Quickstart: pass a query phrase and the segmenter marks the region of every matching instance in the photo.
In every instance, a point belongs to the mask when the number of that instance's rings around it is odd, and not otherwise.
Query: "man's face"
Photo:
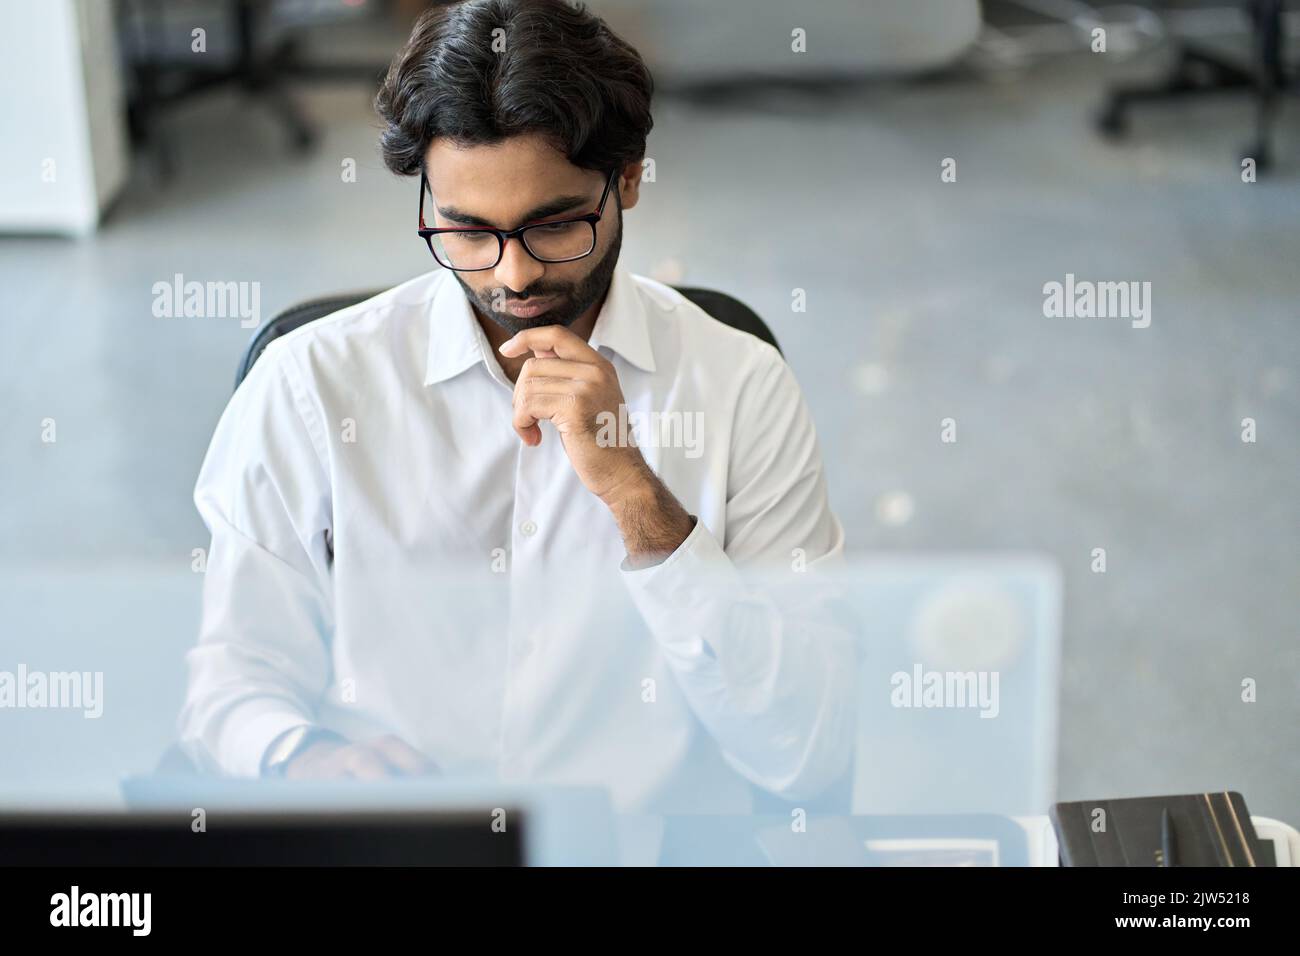
[[[576,167],[541,137],[519,136],[495,145],[463,148],[435,140],[425,156],[432,201],[426,196],[426,225],[436,228],[489,225],[507,231],[528,222],[576,217],[596,211],[606,180],[604,174]],[[500,262],[494,269],[454,273],[476,311],[512,335],[524,329],[555,324],[569,326],[600,302],[608,288],[622,242],[621,208],[635,205],[639,176],[618,176],[596,228],[595,249],[585,258],[563,263],[543,263],[531,257],[517,237],[507,242]]]

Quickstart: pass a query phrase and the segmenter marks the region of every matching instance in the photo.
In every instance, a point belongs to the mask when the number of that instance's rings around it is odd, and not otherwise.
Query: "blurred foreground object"
[[[1278,866],[1273,840],[1259,837],[1240,792],[1222,792],[1058,803],[1049,812],[1058,838],[1062,866],[1125,866],[1129,867],[1214,866]]]

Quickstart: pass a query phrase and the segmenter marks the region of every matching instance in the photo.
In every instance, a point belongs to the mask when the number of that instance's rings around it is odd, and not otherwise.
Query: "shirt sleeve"
[[[199,643],[187,654],[188,692],[178,721],[181,747],[207,771],[245,777],[257,776],[269,746],[288,729],[314,722],[316,706],[328,685],[330,670],[328,636],[332,631],[330,592],[330,500],[321,420],[306,396],[288,351],[273,342],[237,390],[219,422],[196,484],[195,503],[212,536],[205,573]]]
[[[854,700],[859,658],[852,626],[832,582],[819,572],[841,561],[844,545],[843,527],[830,509],[814,426],[792,371],[775,350],[765,346],[764,361],[741,390],[732,436],[725,527],[711,530],[700,520],[676,551],[657,566],[623,572],[634,603],[664,653],[696,715],[721,746],[726,761],[758,786],[791,799],[813,798],[842,777],[851,760],[856,730]]]

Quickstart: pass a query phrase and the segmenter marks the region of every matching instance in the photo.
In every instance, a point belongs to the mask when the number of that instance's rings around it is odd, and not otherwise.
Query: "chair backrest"
[[[378,294],[381,290],[335,295],[309,300],[282,311],[258,329],[245,349],[238,367],[235,383],[237,388],[265,349],[272,341],[312,321],[361,302]],[[770,344],[780,351],[780,347],[770,329],[754,311],[737,299],[719,291],[694,287],[676,287],[679,292],[715,319],[733,328],[747,332]]]

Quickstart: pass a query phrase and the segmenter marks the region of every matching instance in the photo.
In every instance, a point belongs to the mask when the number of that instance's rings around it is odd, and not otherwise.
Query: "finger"
[[[564,383],[564,387],[553,390],[530,390],[519,398],[517,413],[521,418],[530,418],[535,422],[542,420],[550,420],[560,413],[569,409],[578,399],[574,393],[572,383]]]
[[[345,761],[345,765],[349,774],[359,779],[370,780],[382,779],[392,775],[394,770],[378,753],[369,747],[357,746],[350,751]]]
[[[530,351],[537,353],[549,351],[560,358],[591,363],[598,363],[604,361],[603,357],[585,341],[564,326],[552,325],[522,330],[500,347],[500,352],[508,357],[516,357]]]
[[[518,379],[541,377],[588,381],[597,381],[601,374],[599,367],[591,364],[556,358],[531,358],[525,362]]]
[[[425,774],[437,772],[437,765],[423,754],[398,737],[389,735],[376,739],[373,744],[393,766],[406,773],[413,774]]]
[[[529,395],[554,394],[570,393],[586,386],[588,380],[568,377],[541,376],[533,375],[526,378],[521,375],[515,386],[515,395],[518,401]]]
[[[526,407],[531,396],[572,390],[579,384],[573,380],[525,377],[521,376],[516,382],[511,397],[512,407],[516,412]]]
[[[535,417],[529,414],[524,406],[521,392],[517,388],[513,400],[514,405],[512,417],[512,427],[527,446],[534,447],[541,443],[542,437],[540,428]]]
[[[529,394],[520,398],[514,413],[512,424],[516,431],[525,442],[531,446],[539,444],[541,440],[541,432],[537,423],[541,420],[549,420],[570,406],[574,400],[572,393],[554,393],[552,394]]]
[[[600,386],[599,382],[586,379],[559,378],[546,376],[531,376],[526,378],[522,377],[516,382],[511,400],[515,408],[526,407],[531,397],[553,395],[570,396],[572,400],[577,400],[579,396],[590,394],[598,390]]]

